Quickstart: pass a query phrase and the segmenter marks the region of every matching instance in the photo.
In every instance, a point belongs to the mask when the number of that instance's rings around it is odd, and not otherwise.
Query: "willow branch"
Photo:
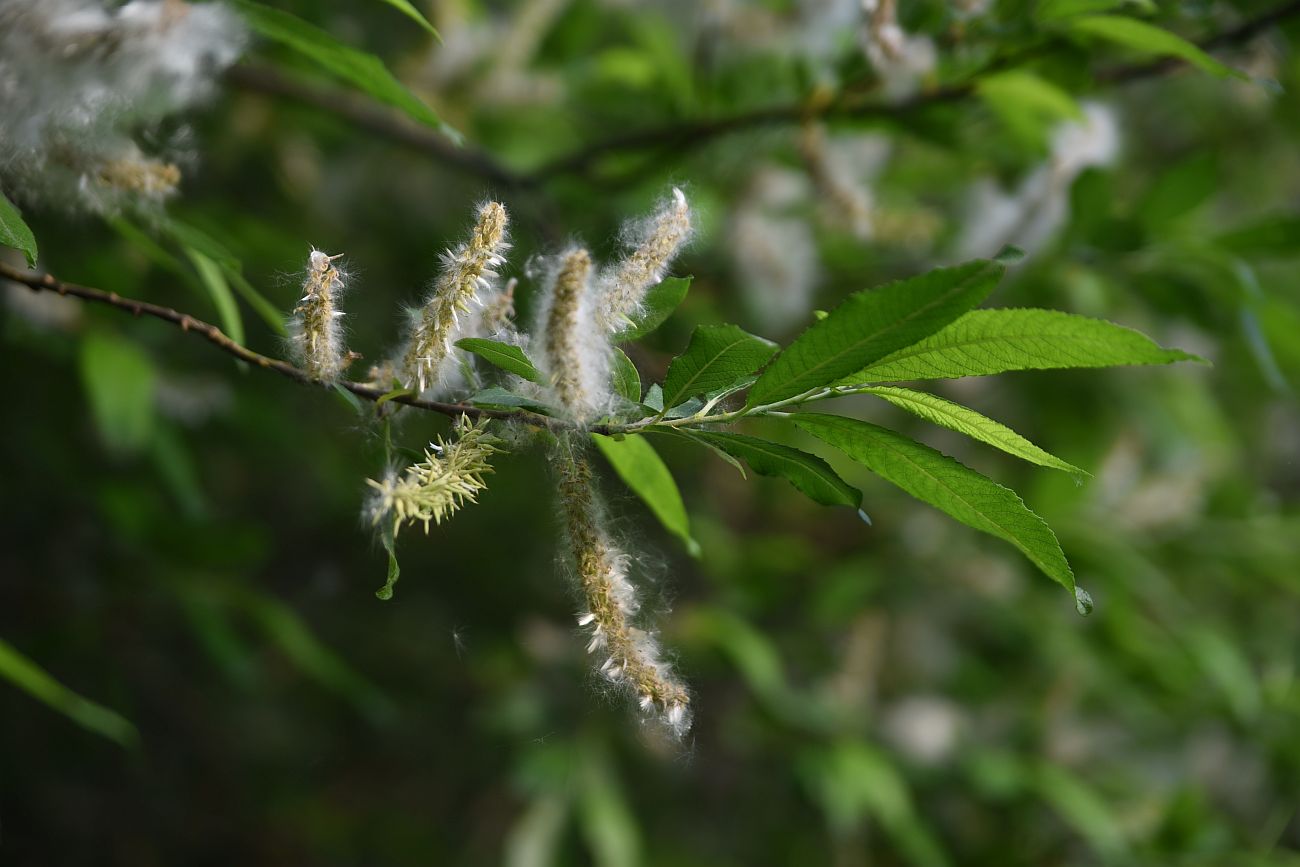
[[[227,74],[232,83],[244,89],[295,101],[339,116],[368,131],[424,153],[437,160],[509,189],[531,191],[557,177],[588,174],[592,165],[606,155],[641,151],[697,149],[716,139],[741,132],[801,124],[809,120],[862,119],[874,118],[901,120],[934,107],[968,98],[976,90],[976,82],[970,80],[926,91],[902,102],[885,102],[844,93],[820,103],[798,102],[764,107],[724,117],[692,120],[617,134],[557,157],[528,173],[512,169],[482,150],[453,144],[445,136],[363,96],[303,82],[262,65],[240,65]],[[1300,0],[1290,0],[1196,43],[1202,50],[1213,51],[1248,41],[1272,27],[1300,15]],[[1109,85],[1125,84],[1164,75],[1188,65],[1179,58],[1162,58],[1153,62],[1116,66],[1096,72],[1095,81]]]
[[[766,107],[722,118],[690,121],[665,126],[622,133],[592,144],[545,164],[530,175],[529,180],[540,183],[559,176],[586,173],[591,164],[607,155],[660,148],[682,150],[698,148],[717,138],[735,133],[769,127],[801,124],[813,120],[862,119],[878,118],[898,121],[937,106],[962,100],[976,93],[977,81],[970,80],[922,92],[909,99],[897,102],[883,102],[877,99],[865,100],[843,93],[821,103],[801,102]],[[1300,0],[1290,0],[1270,10],[1196,43],[1202,50],[1210,51],[1242,43],[1289,19],[1300,15]],[[1187,66],[1187,61],[1172,56],[1150,62],[1117,66],[1100,70],[1094,76],[1097,82],[1110,85],[1123,84],[1161,76]]]
[[[424,153],[441,163],[470,172],[493,184],[513,190],[522,190],[534,186],[534,180],[502,164],[489,154],[471,146],[454,144],[444,133],[411,120],[397,111],[359,94],[315,84],[283,74],[274,68],[263,64],[242,64],[229,70],[225,79],[243,90],[291,100],[335,115],[362,129]]]
[[[224,352],[252,366],[273,371],[300,384],[321,385],[305,371],[285,361],[260,354],[235,342],[215,325],[169,307],[124,297],[112,292],[61,281],[48,274],[39,274],[22,270],[0,261],[0,277],[26,286],[35,291],[46,291],[106,305],[138,317],[147,316],[167,322],[186,332],[196,334]],[[364,400],[392,402],[453,417],[514,419],[536,425],[554,428],[570,427],[570,423],[522,410],[500,410],[455,403],[427,400],[411,394],[399,394],[389,397],[390,391],[378,386],[340,379],[338,386]]]

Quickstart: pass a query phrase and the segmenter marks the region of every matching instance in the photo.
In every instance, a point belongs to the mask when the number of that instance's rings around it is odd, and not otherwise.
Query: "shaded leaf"
[[[782,444],[740,434],[693,430],[689,431],[677,430],[680,434],[717,448],[745,462],[756,472],[762,475],[785,478],[811,499],[823,505],[834,506],[840,505],[859,508],[862,497],[862,493],[844,481],[822,458]]]
[[[632,403],[638,403],[641,398],[641,382],[639,374],[634,364],[623,351],[615,347],[612,353],[612,370],[615,392]]]
[[[499,387],[489,387],[478,392],[469,398],[467,402],[477,406],[489,406],[524,409],[542,414],[554,414],[553,408],[534,399],[513,393]]]
[[[888,429],[846,417],[801,412],[791,419],[802,429],[837,448],[878,475],[969,526],[1006,540],[1019,549],[1048,576],[1073,592],[1075,586],[1073,573],[1051,528],[1024,504],[1017,494],[944,454]]]
[[[876,289],[857,292],[832,311],[828,317],[811,325],[767,367],[750,391],[747,406],[770,404],[833,382],[869,364],[937,332],[983,300],[997,284],[1005,270],[1002,264],[986,260],[978,260],[954,267],[937,269],[918,277],[897,281]]]
[[[0,245],[11,247],[23,253],[29,267],[35,268],[38,256],[37,242],[30,228],[22,218],[16,206],[0,191]]]
[[[690,534],[689,521],[680,493],[670,472],[650,443],[643,436],[630,434],[620,439],[593,433],[591,437],[606,459],[632,491],[642,499],[667,530],[681,540],[693,556],[698,556],[699,547]]]
[[[614,336],[614,342],[627,342],[639,339],[657,329],[676,309],[684,299],[690,287],[692,277],[669,277],[650,289],[639,313],[627,328]]]
[[[106,445],[113,451],[128,453],[138,451],[150,441],[154,426],[154,398],[156,379],[155,370],[148,356],[131,342],[109,334],[91,333],[82,343],[80,349],[80,370],[97,428]]]
[[[0,639],[0,677],[57,711],[65,715],[84,728],[110,739],[126,747],[133,747],[139,740],[138,732],[132,723],[114,711],[81,696],[60,683],[41,667],[2,639]]]
[[[1181,361],[1202,361],[1196,356],[1177,350],[1164,349],[1139,332],[1106,321],[1055,311],[1029,308],[977,310],[969,312],[943,330],[842,379],[841,383],[887,382],[986,375],[1018,370],[1109,367],[1114,366],[1166,364]]]
[[[222,271],[215,262],[204,254],[192,248],[186,248],[186,253],[193,264],[201,282],[216,308],[223,330],[233,341],[241,346],[245,344],[245,338],[242,319],[238,306]]]
[[[675,406],[689,397],[709,393],[730,387],[762,366],[777,350],[777,344],[751,334],[733,325],[698,326],[693,333],[686,350],[671,362],[663,387],[665,406]]]

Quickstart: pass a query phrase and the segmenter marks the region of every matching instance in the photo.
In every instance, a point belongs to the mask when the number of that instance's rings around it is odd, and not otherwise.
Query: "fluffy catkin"
[[[607,333],[596,324],[591,289],[592,259],[585,249],[575,248],[560,256],[551,276],[539,313],[539,330],[542,348],[542,365],[549,378],[555,399],[572,418],[581,423],[593,421],[610,400],[606,378],[609,348]]]
[[[427,301],[415,316],[409,341],[400,365],[402,385],[422,393],[441,385],[454,341],[467,324],[462,318],[468,319],[474,306],[482,302],[479,294],[492,292],[497,274],[495,269],[504,263],[504,254],[508,247],[508,216],[503,204],[489,201],[479,207],[476,222],[468,240],[443,255],[443,271]]]
[[[635,589],[628,579],[629,557],[614,545],[603,525],[602,508],[594,489],[591,466],[575,444],[568,442],[555,459],[561,510],[569,543],[572,565],[585,606],[577,618],[579,626],[588,631],[587,652],[600,658],[599,674],[611,683],[625,686],[635,695],[640,709],[679,738],[690,729],[690,696],[674,675],[670,666],[662,660],[656,635],[632,625],[639,606]]]
[[[439,524],[468,502],[475,502],[477,493],[486,488],[485,475],[493,472],[488,460],[498,451],[496,440],[487,434],[484,420],[472,425],[463,416],[457,426],[458,437],[450,442],[440,439],[426,448],[425,459],[406,468],[401,474],[391,473],[382,480],[366,480],[375,491],[368,506],[371,523],[377,526],[386,521],[391,522],[393,535],[397,534],[403,524],[421,522],[427,534],[431,522]]]
[[[144,154],[132,137],[210,95],[221,71],[236,61],[247,39],[240,16],[219,3],[190,4],[176,0],[134,0],[123,5],[94,0],[0,0],[0,117],[5,119],[0,141],[0,180],[27,197],[70,208],[110,212],[125,204],[157,203],[175,190],[181,175],[176,165]]]
[[[346,367],[349,360],[343,346],[342,329],[338,321],[344,314],[336,308],[337,297],[345,287],[346,275],[332,263],[343,254],[331,256],[313,249],[309,257],[307,276],[303,286],[304,294],[289,323],[290,342],[294,357],[313,378],[322,382],[331,382],[337,379]]]
[[[649,289],[663,280],[673,259],[690,237],[692,230],[691,211],[682,189],[674,187],[671,195],[651,217],[628,224],[624,229],[624,236],[632,249],[624,260],[603,272],[600,279],[600,296],[597,308],[597,320],[601,328],[610,333],[621,331],[628,325],[630,318],[641,306]]]

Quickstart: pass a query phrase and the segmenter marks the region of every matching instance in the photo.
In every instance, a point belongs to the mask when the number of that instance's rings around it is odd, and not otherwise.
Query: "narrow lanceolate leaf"
[[[86,729],[113,740],[124,746],[133,746],[138,740],[138,732],[133,724],[117,713],[72,691],[56,680],[36,663],[0,638],[0,677],[57,711],[64,714]],[[4,701],[9,707],[9,698]]]
[[[24,254],[29,267],[35,267],[37,260],[37,243],[31,230],[23,220],[16,206],[15,206],[0,192],[0,245],[16,249]]]
[[[641,381],[637,369],[631,360],[619,348],[613,348],[611,360],[612,376],[615,392],[632,403],[638,403],[641,399]]]
[[[223,271],[217,263],[204,254],[193,248],[186,248],[186,253],[193,264],[203,287],[207,292],[216,309],[224,331],[236,343],[242,346],[245,342],[242,315]]]
[[[850,373],[937,332],[982,301],[996,285],[1005,269],[1001,263],[978,260],[954,267],[937,269],[923,275],[853,294],[826,317],[808,328],[770,364],[749,392],[748,406],[774,403],[836,381]]]
[[[684,299],[689,289],[692,278],[688,276],[677,278],[667,278],[649,290],[638,314],[634,316],[628,327],[615,335],[614,342],[627,342],[636,340],[656,330],[676,309]]]
[[[932,505],[965,524],[1008,541],[1024,553],[1043,572],[1072,592],[1075,586],[1073,573],[1051,528],[1024,504],[1017,494],[947,456],[895,432],[869,423],[844,417],[801,412],[792,418],[796,425],[838,449],[914,497]]]
[[[1181,361],[1204,361],[1183,351],[1162,348],[1141,333],[1106,321],[1056,311],[1032,309],[995,309],[971,311],[938,333],[900,350],[840,380],[840,384],[904,381],[997,374],[1006,371],[1166,364]]]
[[[747,463],[753,471],[766,476],[783,477],[815,502],[831,506],[842,505],[857,509],[862,499],[862,493],[847,483],[821,458],[782,444],[740,434],[693,430],[681,432],[696,440],[713,446]]]
[[[733,325],[724,325],[696,327],[685,352],[671,362],[663,387],[665,406],[675,406],[690,397],[725,389],[757,370],[778,351],[775,343],[755,336]]]
[[[879,397],[900,408],[930,422],[966,435],[1029,462],[1078,475],[1088,475],[1084,471],[1040,448],[1008,427],[969,408],[934,395],[898,387],[878,386],[865,388],[861,392]]]
[[[430,22],[411,4],[410,0],[384,0],[382,1],[398,10],[416,23],[441,42],[440,35]]]
[[[532,382],[542,382],[542,376],[531,361],[518,346],[498,341],[482,338],[464,338],[456,342],[456,346],[476,355],[495,366]]]
[[[670,472],[657,453],[645,438],[639,435],[626,435],[620,439],[592,433],[592,438],[606,459],[632,491],[640,497],[668,531],[679,538],[693,555],[698,555],[700,548],[690,534],[689,521],[679,490]]]
[[[1068,24],[1071,30],[1082,35],[1093,36],[1144,53],[1178,58],[1204,71],[1218,76],[1248,79],[1246,75],[1223,64],[1192,43],[1166,30],[1133,18],[1111,15],[1091,15],[1069,19]]]
[[[440,130],[452,137],[457,137],[456,132],[442,122],[430,107],[415,96],[393,76],[380,59],[371,54],[347,46],[323,30],[291,14],[251,0],[232,0],[252,30],[264,37],[285,46],[310,60],[322,69],[364,91],[376,99],[400,110],[417,121]]]

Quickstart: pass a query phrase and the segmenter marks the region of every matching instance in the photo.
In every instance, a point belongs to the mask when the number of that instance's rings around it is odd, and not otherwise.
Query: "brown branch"
[[[975,90],[975,82],[967,81],[930,90],[902,102],[863,100],[847,93],[817,104],[801,102],[764,107],[726,117],[695,120],[621,133],[562,155],[529,172],[515,171],[482,150],[457,146],[437,131],[416,123],[360,95],[307,83],[261,65],[240,65],[227,74],[232,83],[247,90],[294,100],[339,116],[365,129],[513,190],[531,191],[558,177],[589,174],[592,163],[609,154],[662,149],[693,150],[726,135],[768,127],[794,125],[817,119],[905,118],[920,111],[969,97]],[[1300,15],[1300,0],[1291,0],[1196,43],[1202,50],[1210,51],[1245,42],[1276,25]],[[1187,65],[1183,60],[1168,57],[1147,63],[1123,65],[1097,71],[1095,79],[1102,84],[1121,84],[1161,76]],[[1002,61],[989,68],[1002,68]]]
[[[535,185],[535,180],[512,170],[487,153],[467,145],[458,146],[442,132],[411,120],[394,110],[359,94],[320,85],[286,75],[272,67],[260,64],[242,64],[229,70],[225,79],[243,90],[289,99],[338,116],[358,127],[422,152],[447,165],[468,171],[490,182],[512,190],[523,190]]]
[[[592,144],[545,164],[528,176],[530,181],[541,183],[558,176],[588,173],[591,164],[601,157],[615,153],[673,147],[681,150],[698,148],[716,138],[737,132],[773,126],[791,125],[821,119],[905,118],[922,110],[963,99],[975,93],[976,81],[968,81],[923,92],[907,100],[892,103],[856,100],[845,94],[819,104],[797,103],[766,107],[727,117],[709,120],[694,120],[671,125],[622,133]],[[1290,1],[1195,44],[1203,50],[1208,51],[1245,42],[1273,26],[1300,14],[1300,0]],[[1097,81],[1106,84],[1122,84],[1163,75],[1186,66],[1188,61],[1167,56],[1152,62],[1119,66],[1101,70],[1094,75]]]
[[[187,332],[197,334],[221,350],[250,365],[273,371],[301,384],[322,385],[303,370],[287,362],[257,353],[235,342],[216,326],[172,308],[124,297],[112,292],[61,281],[50,275],[24,271],[0,261],[0,277],[26,286],[35,291],[47,291],[92,302],[101,303],[136,316],[148,316],[168,322]],[[475,418],[513,419],[551,428],[569,428],[572,424],[528,411],[491,409],[464,404],[427,400],[411,395],[398,395],[388,399],[392,402],[457,418],[463,415]],[[391,391],[377,386],[340,379],[336,384],[362,399],[377,402]]]

